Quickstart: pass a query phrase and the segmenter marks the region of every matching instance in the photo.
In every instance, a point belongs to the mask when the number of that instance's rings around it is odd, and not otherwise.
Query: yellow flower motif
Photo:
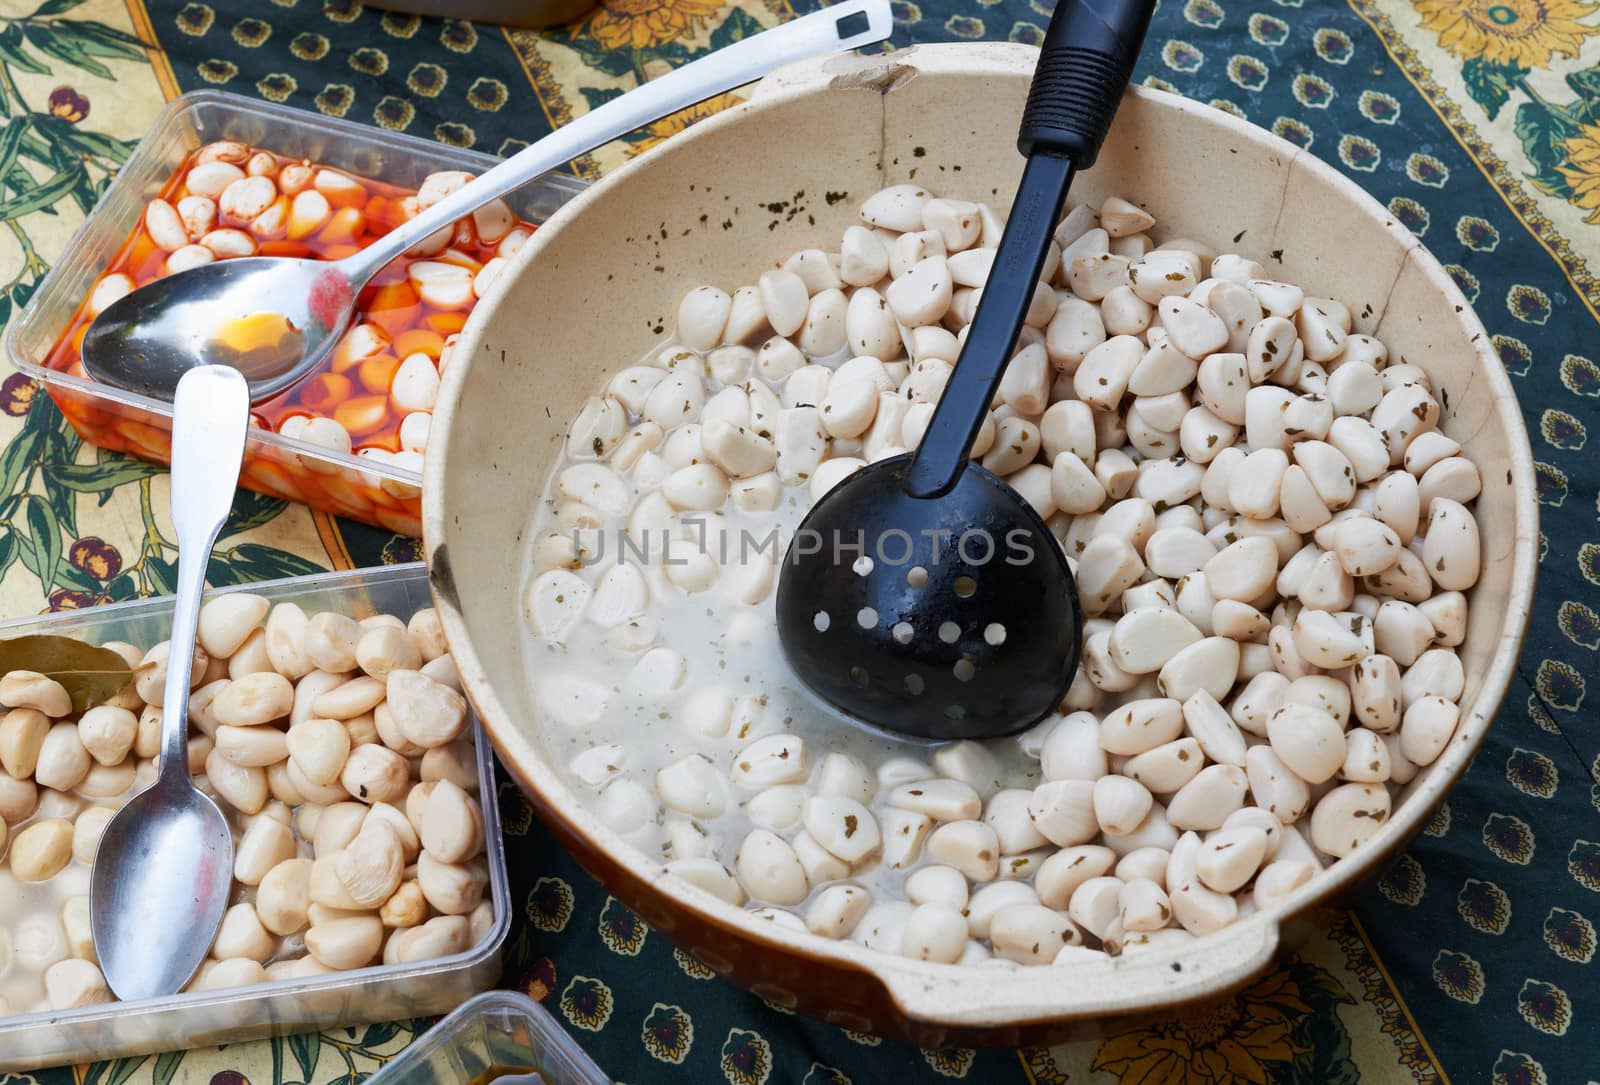
[[[703,21],[716,14],[722,7],[720,0],[603,0],[581,27],[606,49],[630,48],[643,49],[682,37],[697,29]]]
[[[1116,1031],[1100,1044],[1089,1068],[1114,1074],[1122,1083],[1161,1083],[1165,1085],[1251,1085],[1275,1079],[1274,1070],[1305,1051],[1290,1038],[1299,1019],[1313,1011],[1301,998],[1298,985],[1288,972],[1276,973],[1237,995],[1179,1010],[1173,1017]]]
[[[1584,125],[1578,134],[1561,142],[1567,157],[1566,163],[1555,166],[1572,190],[1569,201],[1589,213],[1584,221],[1593,224],[1600,224],[1600,124]]]
[[[642,153],[692,125],[734,105],[739,104],[743,99],[733,93],[724,93],[654,122],[641,129],[641,138],[628,143],[627,154],[632,157]]]
[[[1515,64],[1529,69],[1546,67],[1555,53],[1575,58],[1587,38],[1600,34],[1600,26],[1586,25],[1578,21],[1592,14],[1600,6],[1587,0],[1411,0],[1425,28],[1438,33],[1440,46],[1463,60],[1479,58],[1497,64]]]

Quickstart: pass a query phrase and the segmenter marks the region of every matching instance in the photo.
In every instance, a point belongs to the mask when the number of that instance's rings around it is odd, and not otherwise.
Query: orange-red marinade
[[[409,411],[396,404],[390,392],[403,360],[422,353],[437,367],[451,337],[461,330],[476,299],[470,291],[444,305],[428,304],[415,288],[407,271],[420,259],[456,265],[475,273],[496,256],[504,236],[483,242],[469,218],[460,221],[445,251],[423,257],[403,256],[384,268],[359,296],[354,322],[328,360],[294,388],[254,408],[254,424],[278,432],[291,418],[331,417],[349,433],[353,451],[401,452],[400,426]],[[414,191],[284,157],[249,149],[251,172],[282,181],[273,215],[262,215],[245,224],[216,221],[214,228],[242,230],[252,236],[257,254],[336,260],[360,250],[408,219],[415,209]],[[252,488],[396,530],[416,533],[417,497],[407,486],[375,486],[371,475],[320,463],[310,469],[297,457],[254,443],[247,453],[242,482]],[[169,460],[170,426],[166,419],[52,385],[53,397],[83,438],[95,444],[162,462]],[[106,268],[103,276],[126,274],[137,288],[166,274],[169,253],[156,243],[145,217]],[[87,296],[45,361],[48,368],[87,378],[80,357],[81,341],[92,318]],[[188,156],[158,196],[174,208],[190,193],[186,185],[191,169],[206,159],[207,147]],[[307,190],[322,192],[328,205],[326,217],[308,221],[291,216],[295,195]],[[517,220],[510,230],[524,237],[536,227]],[[318,183],[300,185],[308,170]],[[190,231],[187,241],[195,245],[200,238]]]

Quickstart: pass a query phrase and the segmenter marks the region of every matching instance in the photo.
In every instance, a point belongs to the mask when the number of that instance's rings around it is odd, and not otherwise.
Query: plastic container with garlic
[[[244,640],[192,695],[190,756],[202,786],[215,793],[236,824],[235,894],[212,954],[185,995],[136,1003],[109,1003],[87,934],[86,897],[94,842],[111,811],[149,776],[156,710],[113,704],[62,716],[49,682],[13,674],[0,683],[0,813],[11,847],[0,846],[0,937],[13,952],[0,967],[0,1067],[10,1069],[240,1039],[289,1025],[308,1028],[442,1012],[493,982],[510,916],[490,754],[450,693],[449,658],[430,629],[426,581],[420,565],[371,572],[326,574],[215,594],[207,601],[201,641],[222,650],[244,630]],[[57,634],[117,647],[160,643],[171,601],[149,600],[9,624],[0,635]],[[159,662],[140,676],[133,692],[160,697]],[[403,666],[377,680],[387,664],[416,664],[438,681]]]
[[[1255,260],[1182,238],[1155,244],[1153,217],[1121,199],[1073,209],[1061,222],[1019,346],[974,454],[1040,511],[1074,564],[1087,620],[1083,664],[1058,714],[1017,739],[927,747],[869,733],[832,718],[799,689],[782,662],[771,609],[778,559],[806,507],[860,465],[915,447],[955,360],[1002,225],[988,208],[899,184],[872,196],[834,249],[796,252],[732,294],[710,285],[690,290],[678,310],[677,341],[617,374],[581,409],[532,528],[526,595],[529,669],[552,756],[606,823],[685,880],[782,923],[931,961],[1045,964],[1203,935],[1282,898],[1327,863],[1352,852],[1388,817],[1393,786],[1436,757],[1455,729],[1467,601],[1481,558],[1472,512],[1479,472],[1442,433],[1425,369],[1390,361],[1382,342],[1353,332],[1346,307],[1269,278]],[[985,634],[981,614],[955,638]]]
[[[15,366],[42,383],[81,435],[93,443],[164,463],[169,455],[171,404],[96,383],[83,374],[76,347],[93,314],[139,283],[193,264],[251,254],[342,256],[406,218],[413,200],[427,198],[498,161],[485,155],[219,92],[201,91],[182,96],[168,106],[7,333],[7,350]],[[361,315],[325,368],[273,402],[258,405],[241,479],[248,488],[417,536],[418,491],[431,402],[441,364],[448,364],[447,343],[506,258],[536,225],[584,187],[577,179],[550,175],[525,187],[446,238],[435,239],[386,269],[360,300]]]

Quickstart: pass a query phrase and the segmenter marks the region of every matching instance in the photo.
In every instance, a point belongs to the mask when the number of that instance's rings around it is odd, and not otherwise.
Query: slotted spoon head
[[[975,463],[965,467],[952,490],[935,499],[907,495],[903,483],[910,455],[874,463],[841,482],[810,510],[790,546],[777,594],[777,618],[784,655],[799,678],[818,696],[856,721],[909,736],[939,740],[998,737],[1021,731],[1055,710],[1071,682],[1078,663],[1081,620],[1074,581],[1060,548],[1037,513],[1001,480]]]

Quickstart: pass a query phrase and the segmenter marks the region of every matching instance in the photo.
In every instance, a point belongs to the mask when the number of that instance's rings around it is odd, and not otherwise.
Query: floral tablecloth
[[[1600,983],[1591,969],[1600,886],[1600,726],[1585,700],[1600,643],[1600,470],[1585,455],[1588,428],[1600,419],[1600,101],[1600,3],[1584,0],[1165,0],[1155,19],[1139,77],[1254,121],[1337,165],[1427,243],[1476,304],[1516,385],[1534,444],[1544,524],[1538,604],[1514,687],[1471,772],[1408,852],[1279,970],[1237,996],[1056,1049],[924,1052],[794,1016],[722,982],[606,894],[552,844],[513,788],[502,789],[517,909],[502,982],[538,996],[617,1081],[655,1083],[1083,1082],[1121,1085],[1397,1082],[1579,1083],[1600,1079]],[[816,0],[607,0],[575,25],[543,34],[381,12],[351,0],[0,0],[0,322],[21,306],[164,100],[209,85],[503,154],[668,67],[816,5]],[[84,606],[167,590],[173,558],[165,472],[83,447],[35,385],[7,374],[0,396],[0,614]],[[357,1081],[402,1048],[425,1022],[403,1023],[1,1077],[0,1085],[291,1085]],[[214,584],[413,559],[419,544],[243,493],[210,570]],[[896,43],[957,39],[1039,40],[1050,9],[1047,0],[896,0]],[[722,106],[726,98],[666,121],[573,165],[590,178]]]

